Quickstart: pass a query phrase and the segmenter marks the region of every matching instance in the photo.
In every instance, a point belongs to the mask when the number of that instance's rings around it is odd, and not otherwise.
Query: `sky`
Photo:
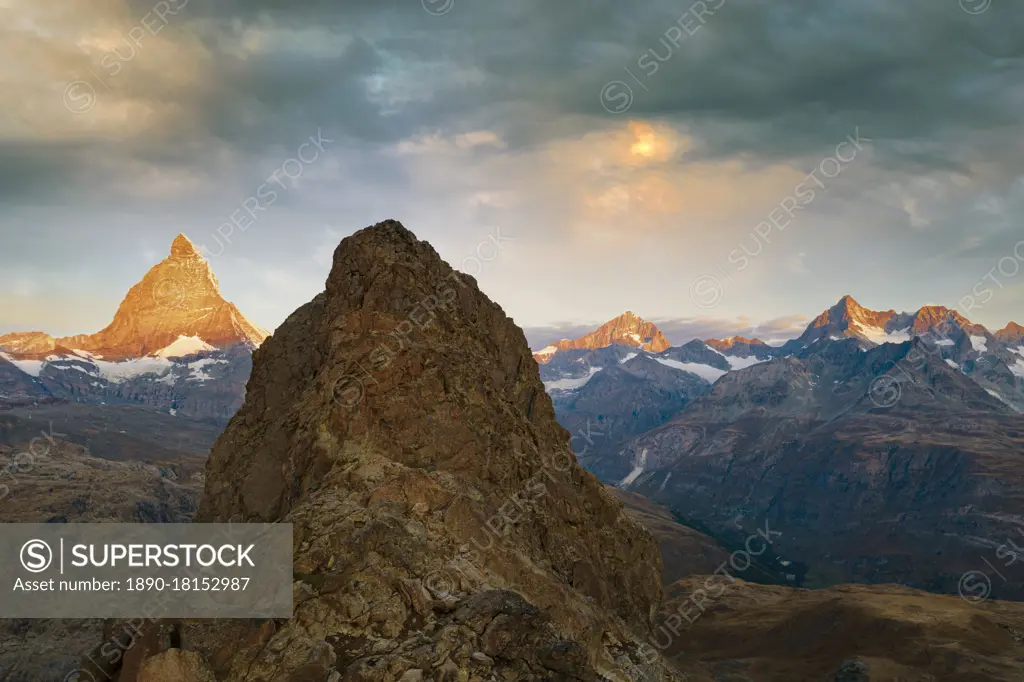
[[[126,290],[166,254],[180,231],[205,250],[226,297],[269,330],[323,289],[335,245],[348,234],[385,219],[396,218],[467,274],[538,342],[588,329],[628,309],[660,324],[674,341],[739,333],[781,340],[848,293],[868,308],[906,310],[942,303],[995,330],[1024,315],[1024,4],[1007,0],[706,0],[699,2],[575,0],[487,3],[464,0],[218,0],[0,1],[0,332],[42,330],[57,335],[94,332],[107,324]]]

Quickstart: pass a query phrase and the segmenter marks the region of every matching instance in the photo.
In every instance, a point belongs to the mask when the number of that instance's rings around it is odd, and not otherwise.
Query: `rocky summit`
[[[172,243],[170,256],[151,269],[127,294],[110,325],[96,334],[57,339],[57,345],[89,351],[107,358],[139,357],[166,348],[180,338],[200,338],[206,343],[216,347],[225,347],[242,343],[258,346],[269,334],[249,322],[236,306],[224,300],[220,293],[218,282],[208,263],[184,235],[179,234]]]
[[[119,680],[347,680],[373,682],[432,680],[681,680],[646,642],[661,599],[659,550],[655,542],[575,459],[569,433],[559,426],[521,329],[481,292],[473,278],[453,270],[436,252],[397,222],[386,221],[347,237],[337,249],[325,292],[295,312],[256,353],[244,404],[212,450],[197,521],[239,520],[294,523],[295,616],[290,620],[259,622],[191,622],[166,624],[127,654],[119,671],[103,671]]]
[[[218,282],[208,263],[183,234],[173,240],[169,256],[152,268],[128,291],[109,326],[97,333],[60,338],[41,332],[16,333],[0,336],[0,409],[53,403],[126,404],[143,405],[185,418],[224,424],[240,406],[251,367],[251,353],[269,334],[247,320],[235,305],[221,297]]]
[[[41,332],[16,333],[0,336],[0,349],[22,356],[43,356],[62,349],[85,351],[109,361],[140,357],[163,350],[182,339],[197,339],[214,348],[224,348],[240,344],[259,346],[269,333],[249,322],[236,306],[222,299],[219,284],[208,263],[183,233],[174,238],[169,257],[148,271],[141,281],[131,288],[120,305],[110,325],[96,333],[57,338]]]
[[[654,324],[643,319],[629,310],[625,313],[607,322],[594,331],[574,340],[563,339],[533,354],[538,363],[546,363],[557,353],[568,350],[593,349],[603,348],[615,344],[630,346],[652,352],[659,352],[669,349],[671,345],[663,334]]]

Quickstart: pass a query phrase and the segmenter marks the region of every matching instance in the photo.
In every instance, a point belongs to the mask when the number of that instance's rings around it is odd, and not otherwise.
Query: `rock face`
[[[184,623],[178,634],[181,650],[198,652],[220,680],[519,680],[678,679],[642,642],[661,597],[658,545],[574,458],[567,434],[558,424],[521,330],[479,290],[474,279],[452,270],[431,248],[395,221],[387,221],[354,234],[339,245],[325,292],[294,313],[256,353],[245,403],[212,450],[198,521],[282,521],[295,524],[296,616],[290,621],[255,623]]]
[[[1014,322],[1010,322],[1008,325],[994,334],[996,338],[1005,343],[1013,345],[1020,345],[1024,344],[1024,327]]]
[[[182,234],[173,241],[169,257],[152,268],[127,294],[110,325],[97,334],[58,338],[39,332],[11,334],[0,337],[0,408],[62,401],[98,404],[132,403],[164,409],[183,417],[224,425],[242,404],[245,383],[251,370],[251,353],[269,334],[249,322],[234,305],[221,298],[218,283],[207,262]]]
[[[732,356],[744,358],[753,357],[764,360],[772,357],[778,352],[775,348],[758,339],[748,339],[741,336],[736,336],[723,339],[709,339],[705,341],[706,345],[721,353]]]
[[[959,581],[988,551],[990,561],[1018,535],[1024,492],[1020,454],[1024,419],[943,359],[945,348],[916,339],[902,344],[886,344],[863,351],[856,340],[821,341],[798,356],[777,359],[725,375],[671,421],[620,448],[618,473],[640,469],[628,488],[669,506],[680,518],[700,523],[715,539],[737,542],[743,539],[733,526],[737,518],[764,521],[785,535],[778,552],[790,564],[793,583],[815,586],[848,582],[896,582],[934,591],[956,593]],[[1024,599],[1021,582],[993,584],[993,597]]]
[[[140,282],[130,289],[110,325],[96,334],[61,338],[56,340],[56,345],[88,351],[108,359],[143,356],[166,348],[181,337],[199,337],[208,344],[221,348],[239,344],[259,345],[268,336],[267,332],[250,323],[234,304],[229,303],[222,298],[217,280],[207,262],[184,235],[178,235],[173,242],[169,257],[151,269]],[[0,347],[5,343],[0,337]]]
[[[894,310],[876,311],[864,307],[847,294],[838,303],[815,318],[801,336],[784,344],[778,354],[782,355],[796,353],[822,339],[856,338],[868,347],[883,343],[900,343],[914,336],[927,336],[935,338],[951,338],[955,341],[964,336],[993,337],[983,326],[972,323],[955,311],[942,306],[926,306],[913,313],[898,313]]]
[[[668,349],[671,345],[661,332],[653,323],[647,322],[628,310],[622,315],[606,323],[593,332],[574,340],[564,339],[534,354],[538,362],[545,363],[557,352],[573,349],[594,349],[606,347],[615,344],[622,344],[657,353]]]
[[[29,354],[46,353],[54,349],[57,341],[50,335],[40,332],[28,332],[26,333],[14,333],[0,336],[0,349],[20,354]]]
[[[638,355],[624,362],[609,366],[598,372],[583,386],[573,391],[550,391],[559,421],[573,435],[580,463],[605,481],[620,472],[603,468],[604,464],[617,462],[615,456],[625,442],[664,423],[676,415],[692,400],[711,389],[709,383],[694,374],[669,367],[646,355]]]

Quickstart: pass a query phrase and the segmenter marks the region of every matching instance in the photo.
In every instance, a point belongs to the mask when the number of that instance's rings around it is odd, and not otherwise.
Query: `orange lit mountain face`
[[[1024,327],[1014,322],[1010,322],[1008,325],[994,334],[997,339],[1005,343],[1012,344],[1020,344],[1024,343]]]
[[[169,257],[152,268],[126,295],[109,326],[95,334],[56,338],[41,332],[17,333],[0,337],[0,408],[57,403],[96,405],[140,404],[178,417],[225,424],[242,404],[251,367],[252,352],[269,334],[247,320],[237,307],[221,298],[218,283],[207,262],[183,234],[173,241]]]
[[[662,352],[672,346],[661,332],[653,323],[647,322],[628,310],[622,315],[606,323],[593,332],[574,340],[564,339],[534,354],[538,362],[545,363],[558,351],[574,349],[596,349],[618,344],[628,345],[652,352]]]
[[[38,332],[15,334],[0,337],[0,348],[15,354],[44,354],[60,348],[86,351],[110,360],[144,356],[168,347],[181,337],[197,337],[209,345],[220,348],[241,344],[257,347],[268,336],[267,332],[249,322],[237,307],[222,298],[217,280],[206,261],[184,235],[178,235],[173,242],[169,257],[152,268],[127,294],[110,325],[96,334],[57,338]]]
[[[764,342],[758,339],[750,339],[740,336],[736,336],[723,339],[709,339],[704,342],[719,351],[726,351],[731,349],[738,345],[743,346],[755,345],[766,346]]]

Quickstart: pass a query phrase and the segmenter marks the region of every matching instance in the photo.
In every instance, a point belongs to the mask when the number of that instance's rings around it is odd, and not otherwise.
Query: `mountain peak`
[[[721,339],[708,339],[704,341],[707,345],[720,351],[730,349],[736,346],[767,346],[767,344],[761,340],[756,338],[749,339],[742,336],[732,336]]]
[[[199,252],[194,245],[183,233],[179,233],[173,241],[171,246],[170,257],[176,260],[189,259],[197,257],[201,257]]]
[[[1008,343],[1020,343],[1024,342],[1024,327],[1015,322],[1011,321],[1002,329],[996,332],[994,336],[1001,341]]]
[[[169,257],[151,268],[138,283],[130,289],[120,305],[111,324],[96,334],[75,336],[56,339],[56,344],[70,348],[88,351],[109,359],[141,356],[160,351],[182,337],[197,337],[207,344],[217,347],[226,347],[244,343],[254,347],[259,346],[269,333],[254,325],[232,304],[222,298],[217,280],[208,263],[185,234],[179,234],[173,241]]]
[[[389,220],[342,240],[324,292],[292,314],[256,356],[243,407],[211,450],[198,521],[237,519],[292,522],[297,536],[295,565],[315,579],[385,586],[363,591],[364,613],[386,613],[401,644],[383,654],[365,639],[345,651],[385,671],[405,670],[421,655],[424,669],[436,658],[433,640],[444,638],[446,650],[482,650],[466,621],[500,624],[496,658],[529,656],[529,664],[513,670],[496,661],[494,678],[523,679],[522,670],[551,670],[536,679],[598,679],[588,661],[613,660],[601,641],[629,642],[632,637],[612,614],[639,631],[647,630],[660,596],[658,549],[651,536],[634,523],[594,477],[581,470],[543,386],[521,329],[469,278],[445,263],[431,246]],[[480,544],[500,503],[525,489],[534,491],[529,512],[503,527],[500,543]],[[326,615],[316,637],[330,642],[348,636],[361,614],[339,609]],[[237,629],[211,621],[205,626],[217,657],[237,647]],[[276,667],[274,679],[328,678],[299,659]],[[433,576],[449,575],[453,556],[465,559],[466,575],[443,589]],[[547,631],[574,639],[533,662],[549,645]],[[413,606],[392,617],[394,598],[407,592]],[[461,609],[457,628],[452,609],[431,607],[435,599],[449,600]],[[232,680],[247,674],[250,661],[240,661]],[[325,591],[321,599],[325,615],[332,596]],[[541,611],[545,620],[517,615]],[[399,342],[381,344],[386,332]],[[431,299],[436,305],[425,311],[420,303]],[[398,679],[387,671],[375,679]]]
[[[659,352],[669,349],[671,345],[656,325],[643,319],[631,311],[628,310],[621,315],[606,322],[595,331],[573,340],[564,339],[534,354],[535,359],[542,364],[550,360],[558,351],[574,349],[593,349],[602,348],[615,344],[629,345],[652,352]]]

